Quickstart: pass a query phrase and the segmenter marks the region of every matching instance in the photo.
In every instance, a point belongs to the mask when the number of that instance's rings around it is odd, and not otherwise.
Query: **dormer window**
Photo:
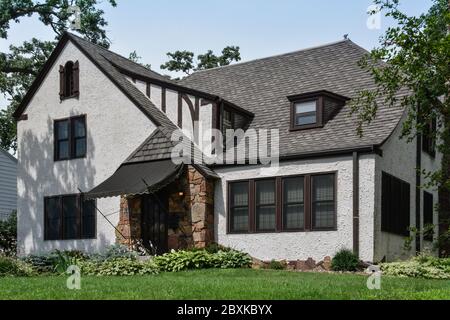
[[[60,66],[60,96],[61,100],[62,100],[79,96],[79,65],[78,61],[75,62],[69,61],[63,66]]]
[[[316,98],[315,100],[298,102],[294,103],[295,113],[294,118],[295,116],[295,126],[301,126],[317,124],[318,118],[318,101]]]
[[[318,128],[323,127],[327,121],[331,120],[342,107],[349,98],[344,97],[327,91],[318,91],[314,92],[297,95],[287,97],[291,103],[291,120],[290,127],[291,131]]]

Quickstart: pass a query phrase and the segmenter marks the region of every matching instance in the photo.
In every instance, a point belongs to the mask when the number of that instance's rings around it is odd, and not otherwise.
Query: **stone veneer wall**
[[[213,204],[214,188],[213,182],[207,179],[198,171],[193,166],[188,166],[181,176],[173,183],[161,190],[168,198],[168,249],[203,248],[214,241],[214,208]],[[141,239],[141,196],[129,198],[122,197],[120,204],[120,216],[117,228],[120,232],[116,232],[117,242],[132,247]]]

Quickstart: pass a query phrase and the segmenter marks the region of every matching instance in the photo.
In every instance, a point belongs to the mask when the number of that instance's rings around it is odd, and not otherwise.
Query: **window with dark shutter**
[[[96,208],[94,200],[85,200],[82,195],[64,195],[44,198],[44,218],[45,216],[44,230],[45,240],[62,240],[85,239],[92,239],[96,237]]]
[[[59,69],[60,77],[60,95],[61,101],[65,99],[79,96],[79,63],[77,60],[76,62],[68,61],[64,66],[60,66],[60,71]]]
[[[435,157],[435,152],[436,146],[435,148],[436,132],[436,119],[434,118],[429,122],[424,131],[422,137],[422,150],[428,154],[432,157]]]
[[[410,184],[384,172],[382,174],[382,204],[381,208],[382,212],[382,216],[381,227],[382,231],[404,236],[409,236],[410,218]]]
[[[87,143],[86,116],[80,116],[61,120],[55,120],[54,125],[54,137],[55,141],[54,156],[55,161],[82,158],[86,156],[87,148]]]
[[[424,220],[423,224],[424,228],[424,239],[428,241],[432,241],[433,239],[433,231],[434,227],[433,220],[433,210],[434,212],[433,196],[431,193],[424,191],[423,194],[423,212]]]

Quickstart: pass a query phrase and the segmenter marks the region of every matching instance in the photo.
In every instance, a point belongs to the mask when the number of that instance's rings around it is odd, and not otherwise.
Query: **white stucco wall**
[[[381,231],[381,206],[382,174],[383,171],[396,177],[410,184],[410,225],[415,227],[416,219],[416,205],[415,201],[416,197],[416,192],[415,188],[416,184],[416,138],[409,143],[404,139],[400,139],[401,134],[402,122],[401,122],[390,137],[381,148],[382,152],[382,156],[377,156],[376,163],[376,184],[377,186],[375,194],[376,201],[375,230],[375,260],[379,261],[384,258],[390,261],[405,259],[414,254],[415,250],[415,242],[411,243],[412,250],[404,250],[405,237]]]
[[[118,167],[151,133],[155,128],[152,122],[86,57],[73,45],[69,42],[41,85],[25,112],[28,116],[28,120],[18,122],[18,249],[20,254],[36,253],[59,249],[76,249],[88,251],[98,250],[115,241],[115,231],[99,214],[97,217],[97,238],[92,240],[44,241],[44,218],[43,205],[45,196],[78,193],[78,188],[84,191],[89,190],[109,177]],[[87,130],[87,156],[83,159],[53,162],[53,120],[82,114],[86,114]],[[63,65],[67,60],[80,61],[80,99],[70,99],[60,102],[59,95],[59,65]],[[98,199],[97,206],[115,225],[118,221],[119,198]]]
[[[227,194],[227,182],[235,180],[258,178],[263,176],[260,166],[251,166],[228,168],[219,168],[215,170],[221,178],[215,185],[215,204],[216,238],[220,244],[244,251],[255,257],[263,260],[280,259],[295,260],[300,259],[305,260],[310,257],[316,260],[321,260],[327,256],[333,256],[340,249],[345,248],[352,249],[353,245],[353,200],[353,164],[351,156],[286,162],[281,163],[277,176],[337,171],[337,231],[286,232],[278,233],[236,234],[227,234],[226,202]],[[362,156],[360,163],[360,179],[361,183],[360,198],[361,235],[360,240],[360,258],[367,261],[373,260],[373,236],[374,192],[373,174],[375,170],[375,161],[373,155]]]

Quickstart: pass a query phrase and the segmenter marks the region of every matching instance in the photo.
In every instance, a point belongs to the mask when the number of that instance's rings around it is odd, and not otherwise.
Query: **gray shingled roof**
[[[131,160],[135,154],[145,154],[145,156],[141,157],[141,161],[161,160],[166,156],[170,160],[170,153],[164,152],[155,152],[147,155],[149,148],[146,143],[153,144],[153,141],[157,141],[157,146],[163,138],[165,138],[164,147],[170,144],[174,145],[171,141],[171,136],[174,130],[180,129],[168,119],[166,115],[162,112],[138,89],[119,71],[116,64],[120,64],[120,68],[133,68],[134,72],[147,72],[146,77],[152,77],[156,75],[163,78],[165,82],[167,79],[160,75],[152,71],[146,69],[132,62],[101,47],[79,37],[68,33],[69,38],[73,41],[75,45],[87,55],[119,88],[123,92],[127,95],[144,114],[152,120],[157,127],[157,131],[152,132],[150,136],[141,146],[144,150],[141,152],[139,147],[127,160]],[[196,167],[206,175],[212,177],[218,177],[214,171],[203,164],[197,164]],[[110,60],[114,60],[113,64]]]
[[[349,40],[345,40],[331,44],[295,52],[197,72],[179,81],[181,85],[208,92],[221,97],[255,114],[249,128],[280,129],[280,155],[283,156],[381,145],[392,133],[402,116],[404,109],[381,106],[375,120],[369,125],[364,126],[364,134],[361,139],[356,135],[357,120],[356,115],[350,116],[350,108],[346,106],[322,128],[299,131],[290,131],[290,105],[287,96],[323,90],[329,91],[352,99],[359,90],[374,88],[374,83],[371,76],[360,68],[356,63],[368,52]]]

